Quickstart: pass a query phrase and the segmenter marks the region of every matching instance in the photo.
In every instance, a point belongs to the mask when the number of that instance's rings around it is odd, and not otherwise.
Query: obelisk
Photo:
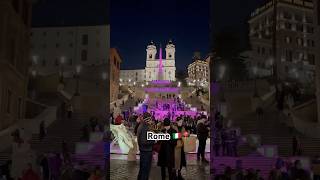
[[[159,61],[158,74],[158,80],[164,80],[163,73],[163,65],[162,52],[162,48],[160,43]]]

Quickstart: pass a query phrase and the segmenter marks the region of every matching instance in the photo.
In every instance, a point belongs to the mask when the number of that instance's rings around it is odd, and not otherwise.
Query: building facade
[[[165,59],[162,55],[162,48],[158,51],[156,45],[152,40],[147,47],[146,52],[146,65],[145,69],[125,70],[121,70],[120,75],[120,83],[124,85],[131,85],[145,83],[155,80],[159,80],[159,78],[163,80],[176,81],[176,77],[175,54],[175,46],[171,40],[170,40],[166,46],[165,51]],[[158,76],[161,74],[161,77]]]
[[[139,69],[137,70],[121,70],[120,75],[120,83],[123,84],[129,84],[129,85],[134,83],[135,82],[139,84],[141,83],[145,83],[146,80],[145,75],[145,69]]]
[[[304,82],[313,82],[315,75],[314,71],[315,67],[316,53],[315,30],[315,22],[313,18],[314,14],[313,10],[314,6],[312,0],[276,0],[276,7],[271,1],[253,12],[249,21],[250,31],[249,37],[252,48],[252,56],[250,64],[252,66],[256,66],[260,72],[268,70],[271,75],[273,72],[272,66],[276,63],[278,77],[282,79],[298,79]],[[276,36],[276,57],[274,57],[273,50],[273,35],[275,30]],[[277,12],[276,19],[276,30],[273,29],[274,25],[273,21],[275,12]]]
[[[210,57],[209,55],[207,58],[203,60],[199,57],[196,57],[193,62],[189,65],[188,66],[188,78],[187,80],[190,85],[201,86],[206,86],[209,84],[210,80],[210,71],[209,67]]]
[[[118,99],[119,90],[120,78],[120,68],[122,60],[121,57],[118,52],[117,49],[113,48],[111,48],[109,52],[110,54],[109,62],[110,62],[110,100],[112,102]]]
[[[147,46],[146,53],[147,51],[146,58],[146,65],[145,69],[146,81],[148,82],[159,79],[159,71],[162,71],[163,76],[163,80],[177,81],[176,80],[176,76],[175,55],[175,46],[171,40],[170,40],[166,46],[165,50],[166,54],[165,55],[165,60],[162,56],[162,49],[160,46],[160,51],[158,57],[160,58],[157,58],[157,48],[153,41]]]
[[[65,71],[74,71],[77,65],[91,66],[105,64],[109,56],[106,50],[110,48],[108,44],[110,27],[107,25],[101,25],[97,26],[85,26],[63,27],[41,27],[33,28],[30,34],[31,40],[31,56],[33,67],[38,73],[42,74],[55,73],[63,66]]]
[[[29,39],[32,5],[30,0],[1,0],[0,3],[0,130],[7,128],[25,117],[25,102],[27,94],[28,73],[29,53],[29,45],[30,41]]]

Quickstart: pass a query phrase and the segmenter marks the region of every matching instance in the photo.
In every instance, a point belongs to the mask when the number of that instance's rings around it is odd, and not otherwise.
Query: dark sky
[[[162,0],[112,0],[110,5],[109,0],[38,0],[39,2],[33,6],[33,26],[93,25],[106,24],[111,23],[111,46],[118,48],[123,60],[122,68],[128,69],[135,68],[141,68],[145,67],[146,47],[150,40],[154,40],[158,47],[161,42],[163,49],[170,37],[174,42],[176,46],[176,62],[179,70],[185,70],[186,66],[192,61],[192,56],[194,51],[200,51],[202,56],[206,56],[209,51],[210,38],[209,21],[212,24],[213,32],[218,32],[227,27],[232,28],[243,34],[243,41],[246,41],[246,23],[250,13],[258,6],[266,0]],[[212,16],[210,18],[210,1],[212,4],[211,12]]]
[[[247,48],[248,42],[247,36],[248,34],[248,27],[247,23],[251,13],[258,7],[259,7],[269,0],[211,0],[211,21],[213,34],[216,34],[227,29],[231,29],[240,35],[241,44],[243,48]]]
[[[152,39],[158,47],[162,44],[163,50],[169,39],[172,39],[176,47],[176,65],[179,70],[186,70],[187,65],[192,61],[193,51],[200,51],[203,57],[207,55],[209,48],[209,1],[207,0],[196,1],[192,0],[113,0],[111,4],[111,46],[118,48],[123,59],[122,68],[125,69],[144,68],[146,59],[146,47]]]
[[[108,24],[109,20],[109,6],[108,0],[37,0],[38,2],[33,7],[32,24],[35,28],[35,26],[56,26],[73,25],[71,26],[78,25],[95,25]]]

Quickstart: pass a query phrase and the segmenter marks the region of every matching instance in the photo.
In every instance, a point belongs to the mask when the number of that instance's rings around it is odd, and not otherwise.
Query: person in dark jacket
[[[45,128],[45,122],[43,121],[41,121],[39,125],[39,139],[42,140],[45,136],[46,135]]]
[[[141,121],[139,126],[137,130],[137,137],[140,153],[140,167],[138,176],[138,180],[148,180],[151,168],[152,162],[152,156],[153,146],[155,143],[155,141],[149,140],[147,140],[147,132],[152,130],[150,128],[150,127],[152,124],[151,116],[149,113],[145,113],[143,116],[143,120]]]
[[[49,164],[48,159],[46,154],[43,154],[43,156],[40,163],[40,166],[42,170],[42,179],[45,180],[49,180],[50,171],[49,170]]]
[[[208,162],[205,158],[205,153],[206,141],[208,137],[209,133],[209,131],[205,124],[206,119],[207,118],[203,117],[199,120],[198,119],[197,130],[197,137],[199,142],[197,154],[197,160],[200,160],[200,155],[201,157],[203,162],[207,163]]]
[[[162,131],[162,133],[166,133],[170,134],[171,138],[170,140],[162,141],[160,141],[160,149],[158,155],[158,161],[157,165],[161,167],[161,174],[162,180],[165,180],[166,174],[166,167],[168,170],[169,176],[169,180],[173,180],[176,179],[175,170],[174,168],[175,164],[175,147],[177,144],[177,140],[172,139],[173,137],[171,136],[175,133],[177,133],[177,131],[172,128],[171,125],[170,119],[166,118],[165,117],[163,124],[164,128]]]

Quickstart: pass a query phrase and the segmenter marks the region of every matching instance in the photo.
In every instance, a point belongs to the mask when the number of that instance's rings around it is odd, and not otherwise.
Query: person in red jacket
[[[123,120],[122,116],[120,115],[118,115],[115,120],[115,125],[121,125]]]
[[[32,169],[32,166],[29,162],[28,167],[28,169],[23,173],[22,180],[40,180],[40,178],[38,174]]]

